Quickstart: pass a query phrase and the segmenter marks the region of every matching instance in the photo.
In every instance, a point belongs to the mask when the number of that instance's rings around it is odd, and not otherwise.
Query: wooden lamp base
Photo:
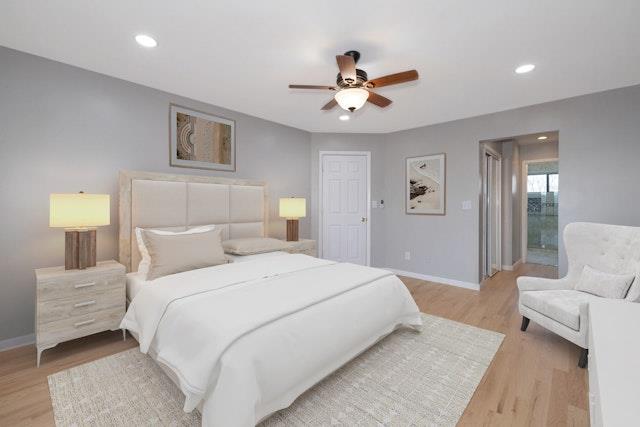
[[[287,225],[286,240],[289,241],[297,241],[299,240],[298,233],[299,227],[299,223],[298,219],[287,219]]]
[[[78,269],[83,269],[96,266],[96,229],[90,229],[86,230],[65,230],[65,270]]]

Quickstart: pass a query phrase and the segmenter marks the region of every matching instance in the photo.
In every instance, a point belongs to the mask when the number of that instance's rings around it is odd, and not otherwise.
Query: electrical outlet
[[[408,251],[407,250],[404,254],[404,259],[408,261],[411,260],[411,253]]]
[[[462,202],[462,210],[471,210],[472,208],[472,202],[470,200],[466,200]]]

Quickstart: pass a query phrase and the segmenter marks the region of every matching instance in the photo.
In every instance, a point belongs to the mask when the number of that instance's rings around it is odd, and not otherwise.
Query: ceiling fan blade
[[[366,84],[367,87],[372,88],[376,88],[403,83],[419,79],[418,71],[414,70],[410,70],[408,71],[402,72],[389,75],[370,80]]]
[[[336,90],[336,87],[332,86],[314,85],[300,85],[290,84],[289,87],[291,89],[310,89],[331,90]]]
[[[334,97],[333,99],[332,97],[331,101],[330,101],[321,108],[321,110],[330,110],[336,106],[337,104],[337,102]]]
[[[337,55],[336,58],[340,72],[343,79],[349,83],[354,83],[356,80],[356,70],[354,58],[352,56],[344,55]]]
[[[369,92],[369,96],[367,100],[367,101],[372,103],[377,106],[383,108],[389,106],[392,102],[391,100],[385,97],[370,91]]]

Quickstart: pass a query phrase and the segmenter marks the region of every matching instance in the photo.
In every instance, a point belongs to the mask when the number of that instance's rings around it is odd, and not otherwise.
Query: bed
[[[120,260],[128,269],[127,286],[130,304],[122,324],[139,342],[141,351],[150,355],[177,385],[185,396],[184,411],[199,409],[205,426],[251,426],[278,410],[287,407],[302,393],[399,327],[417,328],[421,323],[419,311],[407,289],[397,277],[385,270],[319,259],[300,254],[269,253],[236,258],[232,263],[168,275],[149,282],[137,279],[135,271],[140,259],[134,234],[136,226],[183,230],[199,225],[214,224],[223,229],[223,239],[267,236],[269,213],[266,184],[259,182],[141,172],[120,172]]]

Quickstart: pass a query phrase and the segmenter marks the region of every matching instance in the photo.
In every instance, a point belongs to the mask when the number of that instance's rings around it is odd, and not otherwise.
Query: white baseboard
[[[514,265],[503,265],[502,268],[503,270],[510,271],[514,271],[523,261],[524,260],[520,259],[513,264]]]
[[[450,285],[467,289],[476,290],[480,290],[480,285],[476,283],[461,281],[459,280],[440,277],[411,272],[396,269],[392,268],[385,268],[388,270],[398,275],[414,278],[427,281]]]
[[[35,343],[35,334],[33,333],[27,335],[15,337],[0,341],[0,351],[4,351],[23,346],[33,344]]]

